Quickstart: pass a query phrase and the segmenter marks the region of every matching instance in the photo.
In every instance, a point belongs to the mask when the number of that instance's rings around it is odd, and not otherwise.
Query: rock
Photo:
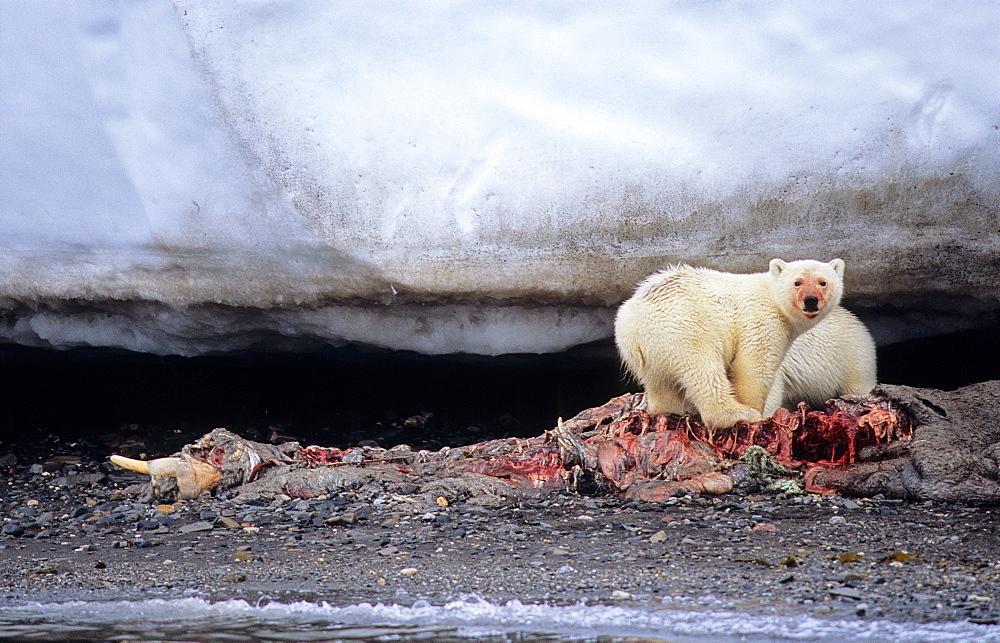
[[[353,512],[349,512],[326,519],[325,524],[333,526],[341,526],[354,525],[358,520],[358,514]]]
[[[663,542],[667,540],[667,536],[665,531],[661,530],[653,534],[649,539],[649,543],[659,543]]]
[[[287,517],[294,522],[301,523],[307,523],[311,521],[313,517],[313,513],[306,511],[299,511],[291,511],[286,513]]]
[[[831,595],[858,600],[862,599],[862,594],[860,590],[850,587],[830,588],[828,591]]]
[[[20,524],[16,523],[6,523],[0,530],[0,534],[15,537],[19,537],[25,533],[25,531]]]
[[[18,460],[16,454],[12,453],[4,453],[0,458],[0,471],[7,473],[12,472],[16,467]]]
[[[419,572],[418,568],[408,567],[400,570],[400,575],[407,576],[413,576]]]
[[[206,531],[211,531],[213,528],[213,524],[207,521],[197,521],[199,522],[189,523],[178,528],[178,532],[185,534]]]
[[[241,523],[234,519],[230,517],[226,516],[220,516],[214,520],[214,525],[230,529],[237,529],[241,527]]]
[[[255,555],[249,551],[251,547],[247,547],[238,547],[236,553],[234,557],[234,562],[251,562],[255,559]]]
[[[95,473],[85,473],[71,474],[57,478],[51,483],[57,486],[78,486],[96,484],[103,481],[107,476],[103,473],[97,472]]]

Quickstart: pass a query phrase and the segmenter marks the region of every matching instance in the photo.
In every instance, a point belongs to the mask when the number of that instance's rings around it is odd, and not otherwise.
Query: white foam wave
[[[885,620],[832,620],[806,615],[748,614],[722,608],[679,609],[675,603],[652,608],[580,603],[569,605],[526,604],[516,600],[500,604],[472,597],[436,605],[420,599],[411,605],[361,603],[343,606],[305,601],[256,605],[244,600],[209,601],[199,598],[109,602],[30,603],[16,607],[0,608],[0,634],[25,631],[25,627],[43,628],[47,624],[79,631],[86,628],[111,627],[121,632],[154,631],[162,633],[181,626],[188,635],[198,632],[208,641],[213,633],[241,631],[260,640],[272,640],[279,631],[319,634],[334,632],[342,639],[349,630],[369,637],[382,631],[385,637],[417,632],[448,632],[450,636],[477,638],[534,633],[551,635],[566,640],[597,637],[641,637],[648,640],[730,640],[741,639],[785,641],[884,640],[933,641],[1000,641],[1000,627],[961,622],[901,623]]]

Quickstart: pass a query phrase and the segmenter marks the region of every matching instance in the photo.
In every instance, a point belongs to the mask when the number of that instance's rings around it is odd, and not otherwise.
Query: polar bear
[[[830,311],[829,315],[814,327],[803,333],[791,343],[775,378],[764,409],[764,416],[770,416],[781,406],[793,409],[803,400],[816,409],[823,408],[827,400],[847,394],[867,394],[877,385],[876,345],[864,324],[848,310],[838,306]]]
[[[641,283],[632,297],[620,307],[615,320],[615,342],[625,365],[646,391],[646,410],[652,414],[671,413],[676,414],[697,413],[710,428],[727,428],[741,420],[760,421],[773,379],[789,345],[797,336],[816,325],[839,304],[843,289],[844,261],[836,258],[828,263],[809,260],[787,262],[773,258],[766,273],[734,274],[682,265],[654,274]]]

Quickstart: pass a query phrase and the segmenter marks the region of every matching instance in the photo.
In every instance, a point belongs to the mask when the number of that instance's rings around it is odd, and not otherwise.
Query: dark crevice
[[[416,354],[348,348],[301,354],[254,353],[201,357],[162,357],[119,351],[88,349],[57,351],[0,345],[0,378],[6,398],[0,410],[0,442],[7,443],[46,433],[89,436],[111,433],[132,425],[151,433],[199,435],[216,427],[229,427],[251,438],[266,439],[272,431],[311,443],[344,447],[368,440],[386,446],[405,442],[416,448],[439,448],[499,437],[537,435],[564,418],[637,387],[625,378],[610,342],[601,342],[556,355],[517,355],[494,358],[471,356],[429,357]],[[992,328],[905,342],[879,348],[879,379],[883,382],[947,390],[1000,377],[1000,329]]]

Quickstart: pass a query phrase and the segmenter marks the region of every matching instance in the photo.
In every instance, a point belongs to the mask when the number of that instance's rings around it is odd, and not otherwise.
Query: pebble
[[[213,523],[206,521],[197,521],[199,522],[189,523],[178,528],[178,531],[183,534],[187,534],[195,532],[211,531],[213,528]]]
[[[0,534],[15,537],[19,537],[23,535],[25,531],[21,525],[17,523],[6,523],[0,530]]]
[[[255,555],[249,551],[251,548],[247,546],[238,547],[236,553],[234,557],[234,562],[251,562],[255,560]]]
[[[353,525],[358,522],[358,514],[353,512],[349,512],[326,519],[325,524],[333,526],[342,525]]]
[[[238,521],[230,517],[226,516],[219,516],[214,522],[215,525],[230,529],[239,529],[242,525]]]

